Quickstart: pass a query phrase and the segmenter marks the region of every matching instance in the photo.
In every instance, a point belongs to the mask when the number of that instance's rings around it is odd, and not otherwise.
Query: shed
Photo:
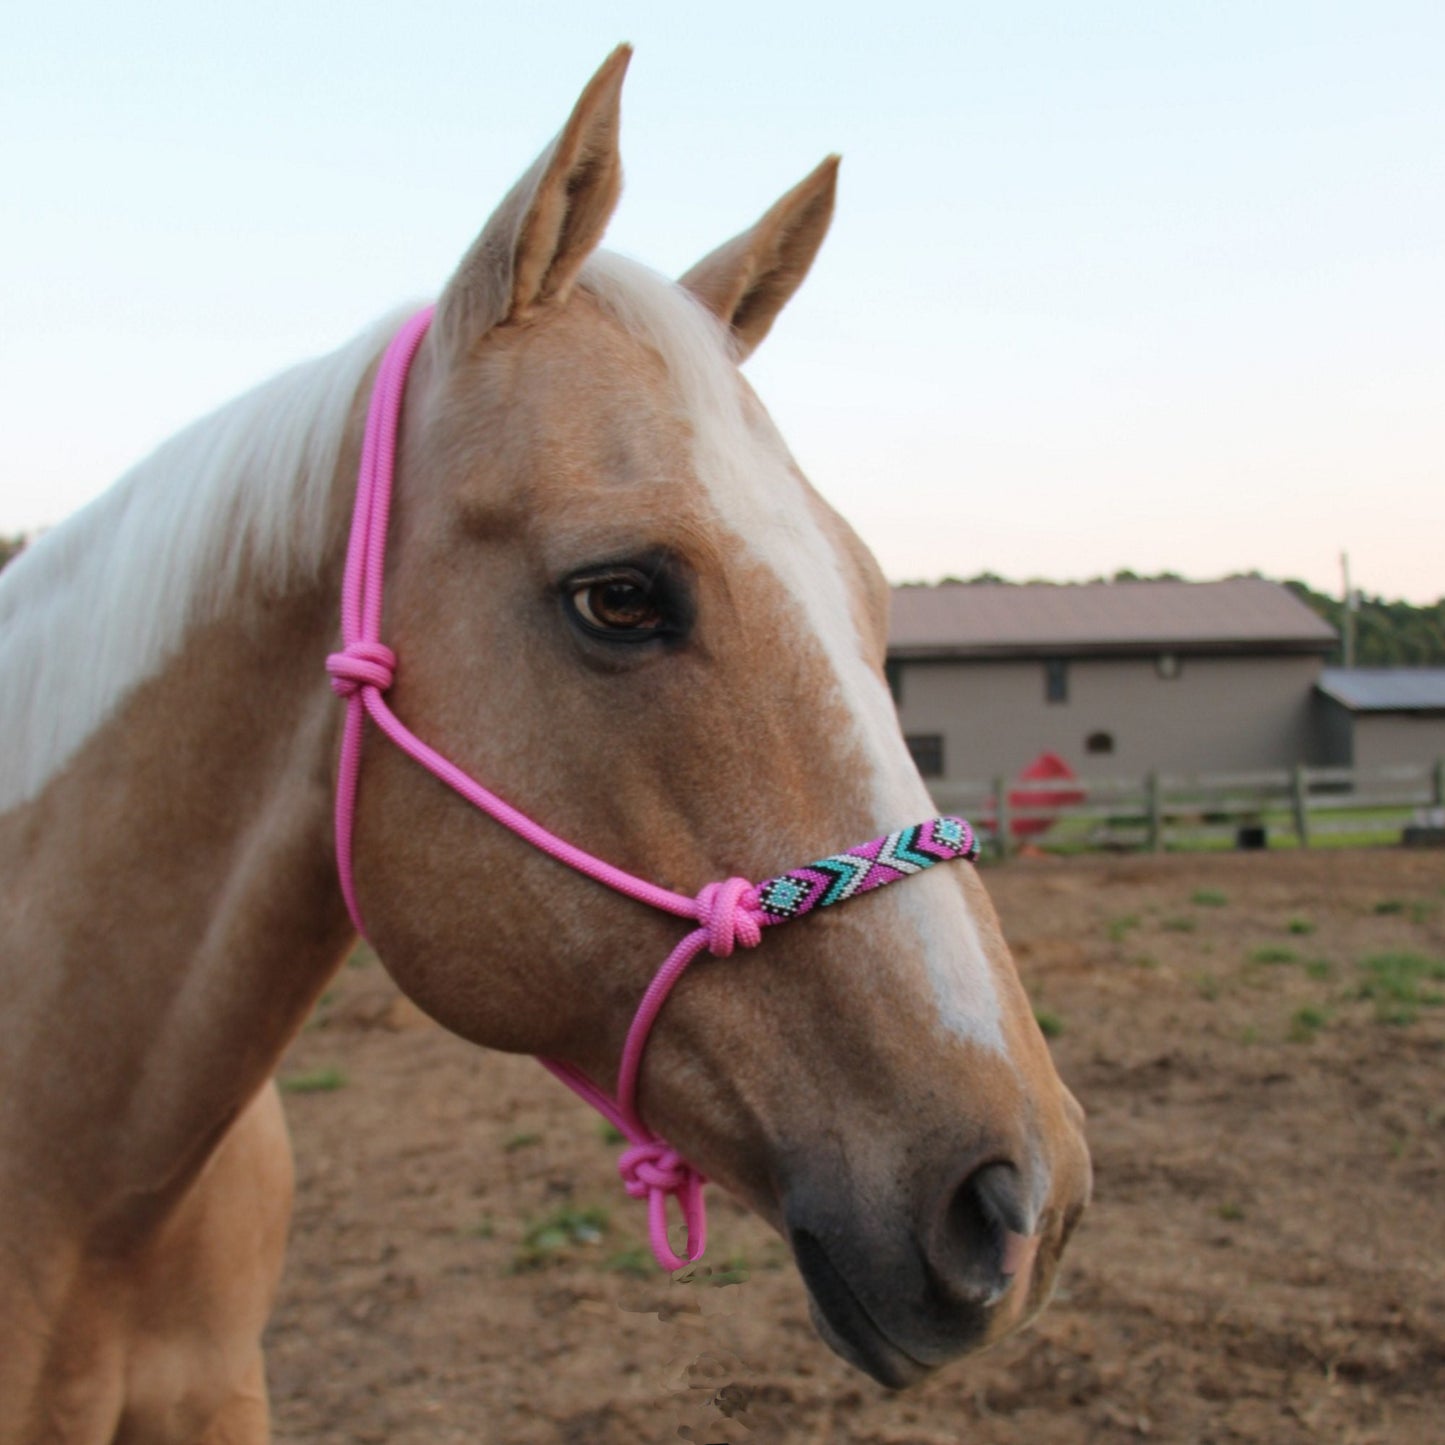
[[[1445,756],[1445,668],[1401,667],[1397,668],[1324,668],[1316,685],[1316,718],[1320,760],[1330,765],[1366,769],[1395,765],[1430,764]]]

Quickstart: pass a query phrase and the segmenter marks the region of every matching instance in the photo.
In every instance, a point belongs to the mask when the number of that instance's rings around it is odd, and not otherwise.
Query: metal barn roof
[[[1395,668],[1324,668],[1316,685],[1322,693],[1353,712],[1386,712],[1445,711],[1445,668],[1399,667]]]
[[[1160,651],[1285,651],[1323,653],[1334,647],[1335,630],[1280,584],[1253,577],[1204,583],[1166,581],[1070,584],[986,584],[946,583],[935,586],[906,586],[894,588],[889,652],[901,658],[1033,655],[1053,651],[1076,654]]]

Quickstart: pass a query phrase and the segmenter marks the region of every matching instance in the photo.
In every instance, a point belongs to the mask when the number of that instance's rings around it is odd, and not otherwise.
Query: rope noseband
[[[968,824],[955,816],[932,819],[755,885],[742,877],[709,883],[693,898],[633,876],[565,841],[521,813],[422,741],[398,719],[383,697],[393,682],[398,659],[380,640],[385,550],[400,411],[408,369],[434,314],[429,307],[407,321],[387,348],[375,381],[367,418],[342,594],[342,650],[326,659],[333,691],[347,704],[337,783],[336,832],[340,884],[352,921],[366,935],[353,884],[352,845],[362,734],[368,716],[401,750],[498,823],[563,864],[626,896],[693,923],[651,981],[634,1016],[623,1048],[615,1100],[569,1063],[543,1059],[544,1066],[604,1115],[630,1141],[617,1165],[628,1195],[647,1200],[652,1248],[664,1270],[700,1260],[706,1245],[704,1176],[642,1122],[636,1107],[640,1065],[652,1026],[676,980],[703,949],[720,958],[758,946],[765,928],[835,904],[954,858],[976,859],[979,847]],[[666,1201],[677,1197],[687,1230],[687,1255],[678,1257],[667,1240]]]

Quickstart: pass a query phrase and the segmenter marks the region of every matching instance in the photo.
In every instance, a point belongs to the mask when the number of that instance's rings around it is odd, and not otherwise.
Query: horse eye
[[[629,634],[634,637],[657,633],[665,626],[663,614],[650,586],[641,578],[629,574],[590,579],[573,586],[569,595],[571,604],[580,620],[593,630],[614,635]]]

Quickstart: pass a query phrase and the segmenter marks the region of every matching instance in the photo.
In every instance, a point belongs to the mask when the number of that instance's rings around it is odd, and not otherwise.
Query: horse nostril
[[[948,1204],[944,1266],[941,1272],[949,1285],[963,1294],[991,1302],[1003,1292],[1029,1253],[1023,1243],[1033,1230],[1024,1202],[1022,1180],[1012,1164],[997,1162],[982,1166],[960,1182]]]

